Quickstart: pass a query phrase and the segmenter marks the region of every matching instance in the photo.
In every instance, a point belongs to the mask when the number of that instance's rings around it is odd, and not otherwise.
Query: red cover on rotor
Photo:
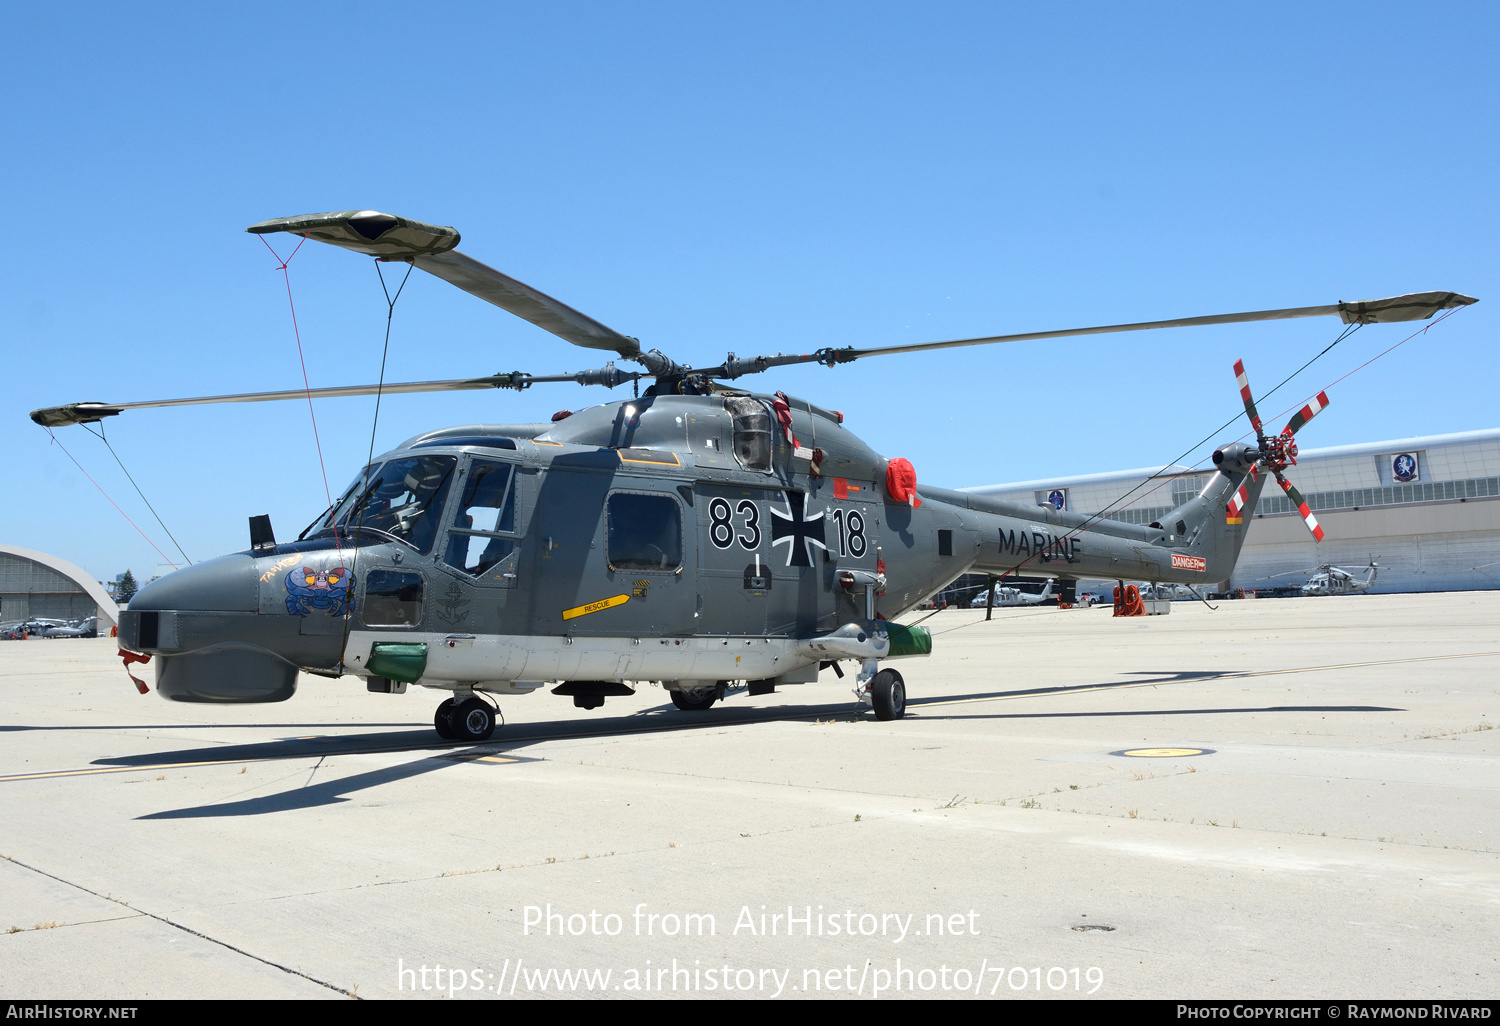
[[[908,504],[915,508],[922,504],[916,490],[916,474],[913,465],[905,458],[895,458],[889,462],[886,474],[886,490],[891,499],[897,502]]]

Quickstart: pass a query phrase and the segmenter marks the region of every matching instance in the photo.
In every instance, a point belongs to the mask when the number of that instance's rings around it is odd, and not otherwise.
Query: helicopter
[[[1354,571],[1329,564],[1272,576],[1277,577],[1313,573],[1311,578],[1301,586],[1300,592],[1303,596],[1346,595],[1369,591],[1376,579],[1379,567],[1376,557],[1372,557],[1366,567]],[[1362,581],[1355,576],[1362,571],[1366,574]]]
[[[1067,336],[1315,316],[1340,316],[1347,325],[1414,320],[1475,301],[1457,293],[1435,292],[1360,302],[860,349],[849,347],[686,365],[457,250],[457,230],[366,209],[282,218],[251,225],[254,234],[283,232],[424,270],[573,344],[633,363],[549,376],[510,372],[471,378],[122,403],[82,402],[32,412],[44,428],[95,422],[134,409],[194,404],[527,387],[547,382],[648,386],[637,396],[556,415],[551,423],[465,425],[423,432],[369,462],[333,504],[291,541],[278,541],[268,517],[250,517],[249,549],[176,570],[139,590],[119,619],[120,648],[126,665],[155,659],[157,692],[172,701],[229,703],[277,702],[293,697],[299,674],[363,677],[371,693],[402,693],[412,684],[448,692],[433,717],[442,738],[482,742],[496,729],[496,700],[544,688],[590,710],[644,682],[660,682],[679,711],[701,713],[742,685],[754,696],[855,664],[854,693],[882,721],[906,712],[905,679],[887,661],[930,653],[931,633],[893,621],[964,573],[1040,575],[1071,583],[1082,577],[1195,583],[1229,577],[1266,475],[1277,477],[1317,536],[1322,531],[1282,472],[1296,458],[1295,433],[1318,409],[1304,408],[1280,436],[1264,436],[1241,365],[1235,365],[1258,444],[1227,444],[1213,454],[1216,471],[1201,491],[1156,523],[1137,525],[923,485],[906,459],[883,457],[845,427],[841,413],[798,398],[742,390],[728,383],[782,366],[815,362],[831,367],[870,357]]]
[[[1036,593],[1024,590],[1018,587],[1006,586],[997,584],[992,586],[992,596],[983,589],[970,601],[970,607],[1000,607],[1034,605],[1041,604],[1052,596],[1054,580],[1049,577],[1042,592]]]

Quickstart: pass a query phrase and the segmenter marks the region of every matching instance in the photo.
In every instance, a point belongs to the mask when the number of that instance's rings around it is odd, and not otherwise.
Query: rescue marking
[[[615,596],[562,611],[562,619],[568,620],[622,604],[628,601],[630,597],[627,593]]]

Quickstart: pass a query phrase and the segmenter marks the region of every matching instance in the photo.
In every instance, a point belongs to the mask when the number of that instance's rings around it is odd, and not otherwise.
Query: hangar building
[[[98,615],[101,633],[117,623],[119,607],[100,583],[76,565],[41,552],[0,543],[0,618],[7,622],[29,619],[33,617],[72,620]]]
[[[1396,592],[1500,589],[1500,428],[1301,451],[1288,476],[1304,496],[1325,530],[1325,541],[1316,543],[1273,478],[1262,491],[1235,574],[1224,587],[1252,589],[1299,583],[1298,577],[1269,578],[1329,563],[1353,570],[1376,558],[1380,566],[1374,590]],[[1108,509],[1112,518],[1133,523],[1154,522],[1201,489],[1212,475],[1200,469],[1173,466],[968,488],[973,493],[1087,513]]]

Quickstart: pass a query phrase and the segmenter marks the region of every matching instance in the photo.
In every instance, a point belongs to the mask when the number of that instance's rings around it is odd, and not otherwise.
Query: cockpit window
[[[764,403],[749,397],[725,397],[724,402],[725,408],[732,415],[734,452],[737,459],[745,469],[767,471],[771,468],[772,450],[771,417]]]
[[[444,560],[450,566],[476,576],[483,574],[515,550],[516,541],[504,535],[515,535],[516,499],[512,468],[509,464],[475,458],[471,461],[462,499],[455,512]]]
[[[349,534],[361,531],[381,534],[410,545],[425,554],[431,550],[440,522],[441,512],[458,460],[453,456],[434,455],[390,461],[371,473],[366,486],[363,474],[354,487],[338,504],[315,537],[338,533]]]

